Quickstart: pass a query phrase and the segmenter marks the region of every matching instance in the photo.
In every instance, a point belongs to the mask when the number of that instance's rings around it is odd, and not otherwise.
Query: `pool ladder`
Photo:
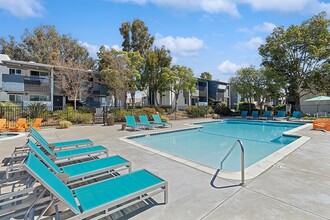
[[[223,164],[223,163],[228,157],[238,144],[239,146],[240,144],[241,152],[241,181],[240,185],[244,185],[245,174],[244,171],[244,148],[243,143],[239,140],[237,140],[232,146],[226,155],[222,160],[220,163],[220,170],[222,170]]]

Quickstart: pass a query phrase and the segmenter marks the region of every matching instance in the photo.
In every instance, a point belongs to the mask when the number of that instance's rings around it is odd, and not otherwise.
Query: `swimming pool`
[[[2,140],[6,140],[16,138],[23,136],[25,135],[22,133],[1,133],[0,136],[0,141]]]
[[[220,122],[204,123],[198,124],[202,128],[179,131],[162,133],[131,137],[131,140],[139,144],[171,154],[215,169],[219,169],[219,163],[229,150],[236,140],[242,140],[245,150],[245,168],[250,166],[298,139],[298,136],[291,136],[283,135],[283,133],[303,125],[296,123],[270,122],[260,121],[232,120],[225,120]],[[238,146],[226,160],[223,165],[224,170],[236,172],[240,170],[240,150]]]

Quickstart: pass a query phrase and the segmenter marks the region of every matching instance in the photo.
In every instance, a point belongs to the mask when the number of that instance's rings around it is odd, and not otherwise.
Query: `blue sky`
[[[156,37],[155,45],[159,46],[163,45],[170,50],[173,58],[173,64],[183,65],[192,68],[196,76],[205,71],[210,72],[214,79],[228,80],[238,68],[251,65],[259,67],[261,59],[258,53],[258,47],[271,32],[274,27],[279,26],[287,27],[293,24],[299,24],[321,11],[326,11],[330,14],[330,1],[308,0],[178,0],[34,0],[0,0],[0,37],[15,36],[19,40],[25,28],[31,29],[40,25],[54,25],[60,34],[70,34],[89,50],[92,57],[96,58],[96,53],[101,45],[107,45],[108,47],[121,48],[122,38],[119,32],[120,24],[137,18],[143,20],[149,29],[149,33]]]

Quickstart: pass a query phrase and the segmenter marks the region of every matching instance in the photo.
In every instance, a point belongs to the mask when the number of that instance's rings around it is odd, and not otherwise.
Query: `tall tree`
[[[294,105],[294,110],[300,110],[300,98],[309,93],[317,91],[319,80],[314,80],[319,77],[324,80],[329,72],[325,70],[329,64],[330,50],[330,35],[329,30],[330,20],[326,18],[326,13],[323,12],[304,22],[299,26],[293,25],[286,29],[282,27],[275,28],[272,34],[266,38],[266,43],[259,48],[259,52],[262,57],[262,65],[273,70],[278,75],[284,78],[287,84],[288,96],[288,100],[292,100]]]
[[[123,22],[119,30],[123,38],[122,47],[123,45],[123,50],[129,52],[134,52],[138,51],[142,57],[146,57],[147,52],[152,46],[154,42],[154,37],[149,34],[148,32],[148,28],[142,20],[136,19],[135,19],[132,24],[129,22]]]
[[[168,90],[173,92],[175,97],[175,109],[177,112],[178,108],[178,103],[179,95],[182,93],[193,93],[196,89],[197,78],[195,78],[192,70],[191,69],[184,66],[176,65],[175,65],[170,68],[166,68],[164,69],[164,73],[162,77],[168,86],[167,88]]]
[[[132,22],[132,24],[129,22],[124,22],[119,29],[121,36],[122,34],[123,40],[122,44],[123,50],[123,51],[130,52],[139,52],[142,58],[146,58],[147,54],[147,51],[151,49],[152,46],[155,38],[148,33],[148,28],[144,23],[142,20],[136,19]],[[141,76],[137,76],[135,80],[134,81],[134,87],[137,89],[143,89],[142,87]],[[135,104],[135,94],[136,90],[134,89],[130,91],[132,99],[132,103],[134,107]],[[139,75],[140,73],[141,75],[144,70],[143,66],[139,64]]]
[[[3,54],[7,54],[11,59],[20,60],[26,60],[28,59],[28,55],[26,50],[24,50],[23,46],[15,41],[15,37],[13,36],[9,36],[9,40],[8,43],[4,37],[1,37],[0,40],[0,53]]]
[[[254,79],[257,74],[257,69],[256,71],[254,67],[249,67],[245,68],[242,68],[238,70],[235,77],[230,78],[230,84],[233,88],[236,91],[244,98],[248,100],[249,106],[249,110],[251,113],[251,109],[252,99],[253,99],[255,95],[254,86]]]
[[[90,81],[91,73],[88,69],[86,65],[70,60],[66,61],[62,60],[56,64],[55,81],[55,86],[66,94],[68,98],[74,100],[74,110],[76,110],[77,99],[79,101],[82,97],[86,97],[89,93],[91,86],[92,85]]]
[[[148,87],[149,89],[150,94],[149,98],[154,100],[150,100],[151,104],[152,102],[157,106],[159,105],[157,97],[158,92],[162,95],[163,92],[166,91],[166,83],[163,79],[162,75],[164,72],[164,68],[169,68],[171,64],[172,59],[170,55],[170,52],[163,47],[161,48],[155,48],[152,50],[147,51],[147,55],[145,61],[145,69],[141,76],[142,78],[142,86],[144,87]]]
[[[9,55],[11,59],[26,61],[31,61],[48,64],[56,64],[63,61],[66,62],[71,62],[83,63],[90,68],[94,65],[93,61],[89,56],[87,49],[80,45],[77,40],[73,39],[68,35],[60,35],[56,30],[54,26],[45,25],[37,27],[31,31],[26,29],[22,37],[22,42],[16,43],[14,37],[10,36],[8,42],[3,38],[0,39],[0,52],[5,53]]]
[[[102,46],[98,55],[100,59],[99,65],[99,69],[101,72],[106,85],[108,86],[108,88],[113,94],[115,98],[115,105],[117,108],[117,99],[125,99],[124,108],[127,108],[126,101],[128,91],[129,92],[135,92],[137,88],[136,82],[139,80],[139,69],[142,64],[142,59],[138,52],[134,52],[118,51],[112,49],[108,51]]]
[[[201,72],[200,78],[206,80],[212,80],[212,75],[208,72],[203,72],[202,74]]]

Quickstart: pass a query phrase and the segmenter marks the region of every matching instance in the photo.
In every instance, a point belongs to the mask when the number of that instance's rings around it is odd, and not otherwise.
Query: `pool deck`
[[[177,219],[181,220],[190,219],[297,219],[330,219],[330,132],[324,132],[310,130],[311,126],[296,133],[310,138],[310,140],[255,178],[246,181],[243,187],[237,185],[240,181],[218,178],[211,184],[213,175],[132,145],[119,139],[122,137],[147,133],[156,131],[121,131],[121,125],[109,126],[96,125],[92,126],[73,126],[68,129],[45,128],[40,132],[50,142],[86,138],[93,140],[94,144],[106,146],[112,154],[119,154],[132,162],[133,170],[145,168],[169,182],[169,203],[164,206],[162,195],[154,196],[156,203],[150,204],[140,203],[112,216],[115,219]],[[27,136],[14,139],[0,141],[0,154],[1,160],[11,154],[15,146],[21,146],[26,142]],[[157,129],[161,131],[188,127],[187,123],[203,121],[211,119],[188,120],[173,121],[173,128]]]

